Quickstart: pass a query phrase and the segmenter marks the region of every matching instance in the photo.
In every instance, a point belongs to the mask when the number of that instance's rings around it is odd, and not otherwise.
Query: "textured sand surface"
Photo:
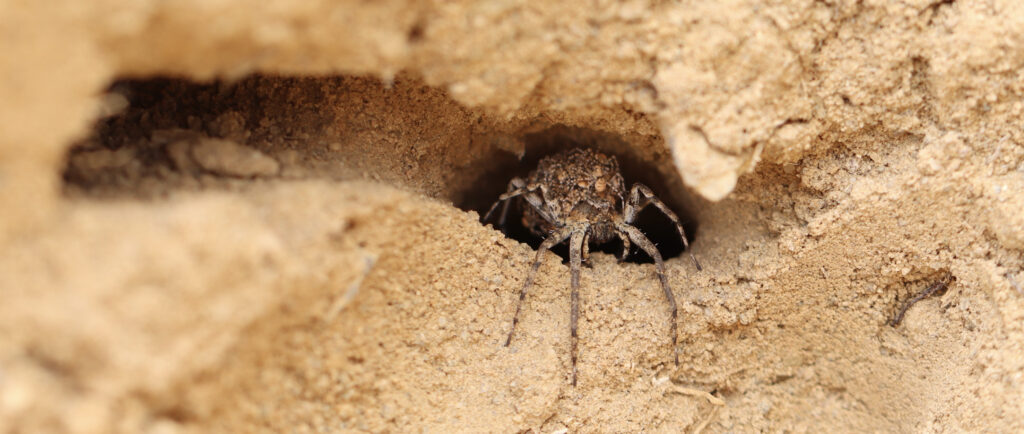
[[[1024,432],[1024,10],[1013,1],[694,1],[683,4],[637,1],[552,5],[547,2],[246,2],[238,0],[0,2],[0,310],[0,432],[554,432],[951,431]],[[633,179],[649,183],[696,227],[693,250],[706,268],[698,272],[684,255],[668,260],[669,279],[680,305],[680,366],[672,365],[666,306],[651,263],[618,263],[611,254],[595,253],[582,275],[579,386],[569,385],[569,271],[556,254],[545,255],[512,346],[502,346],[534,250],[479,221],[479,212],[535,159],[572,142],[619,156]],[[950,288],[915,304],[896,328],[888,324],[905,301],[949,274]]]

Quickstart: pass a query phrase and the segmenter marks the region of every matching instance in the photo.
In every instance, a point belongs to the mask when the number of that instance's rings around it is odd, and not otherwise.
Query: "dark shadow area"
[[[279,170],[256,172],[216,165],[222,160],[233,162],[244,160],[239,152],[260,151],[266,160],[290,158],[282,153],[290,150],[303,164],[293,164],[291,177],[329,177],[333,179],[367,179],[379,174],[385,182],[405,187],[453,169],[414,171],[406,165],[411,161],[422,167],[445,165],[445,161],[458,160],[457,150],[438,147],[437,160],[428,160],[399,145],[382,157],[377,139],[389,137],[399,143],[420,143],[438,134],[454,134],[442,119],[430,119],[411,108],[399,110],[392,109],[408,102],[397,90],[381,90],[369,96],[358,91],[377,88],[362,84],[358,78],[332,77],[322,79],[254,76],[236,81],[197,82],[176,78],[114,81],[105,93],[111,107],[95,124],[92,133],[69,150],[63,174],[65,193],[112,197],[129,192],[140,197],[162,197],[175,191],[235,187],[255,179],[282,178]],[[617,158],[628,190],[636,182],[645,184],[679,216],[690,242],[694,240],[699,226],[685,205],[690,199],[674,170],[659,170],[644,158],[668,158],[637,155],[637,150],[618,136],[590,129],[558,125],[512,139],[503,130],[493,132],[517,146],[490,146],[472,168],[456,168],[477,179],[449,178],[444,182],[459,184],[453,202],[461,208],[484,214],[516,176],[526,177],[544,157],[573,146],[590,148]],[[653,241],[667,260],[683,253],[683,245],[670,219],[653,206],[646,207],[633,224]],[[521,212],[515,200],[503,229],[507,236],[537,248],[542,240],[528,231],[521,222]],[[197,157],[197,146],[222,139],[233,142],[235,155],[213,161]],[[439,126],[407,132],[363,133],[371,121],[383,124],[407,122],[415,126],[435,121]],[[601,245],[591,244],[590,249],[619,256],[623,247],[618,239]],[[628,262],[649,263],[651,258],[634,246]],[[330,112],[334,107],[354,107],[349,115]],[[566,258],[568,248],[562,244],[553,251]],[[415,83],[406,86],[405,92],[422,89]],[[524,151],[521,156],[509,151],[520,145]],[[373,116],[359,117],[368,109]]]
[[[211,122],[218,114],[230,111],[251,116],[238,119],[238,129],[243,130],[257,118],[242,109],[257,96],[247,93],[246,86],[265,79],[257,75],[238,82],[199,82],[181,78],[167,77],[116,80],[107,88],[104,98],[103,115],[96,121],[90,134],[69,149],[63,176],[65,188],[74,187],[87,191],[96,188],[126,186],[144,179],[165,182],[177,177],[181,171],[168,148],[168,143],[190,137],[217,137],[211,130]]]
[[[62,176],[65,194],[82,194],[90,196],[115,196],[129,194],[145,197],[160,197],[177,190],[197,190],[208,187],[222,188],[247,181],[280,177],[280,165],[271,163],[282,151],[293,150],[304,160],[325,159],[328,130],[335,126],[335,115],[311,103],[325,101],[327,93],[343,94],[349,84],[343,76],[320,78],[253,75],[242,79],[201,82],[175,77],[156,77],[144,79],[125,79],[114,81],[102,96],[101,116],[96,120],[91,133],[69,147]],[[253,151],[260,153],[260,170],[250,164]],[[202,144],[208,151],[205,158],[196,157],[195,149]]]

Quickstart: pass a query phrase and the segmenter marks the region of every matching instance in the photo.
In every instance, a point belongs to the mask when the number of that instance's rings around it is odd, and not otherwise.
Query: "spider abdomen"
[[[603,223],[611,223],[616,215],[621,215],[620,208],[625,195],[625,185],[616,158],[583,148],[573,148],[544,158],[539,163],[537,168],[528,176],[527,184],[538,186],[547,210],[553,219],[564,224],[576,223],[593,225]],[[554,229],[553,225],[527,206],[523,206],[523,224],[532,230],[536,228],[546,233]],[[592,241],[598,240],[592,236]]]

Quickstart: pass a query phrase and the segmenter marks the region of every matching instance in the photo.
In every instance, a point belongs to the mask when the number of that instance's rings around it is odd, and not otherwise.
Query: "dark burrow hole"
[[[319,162],[332,154],[316,143],[317,134],[322,134],[338,120],[307,106],[300,97],[291,97],[292,93],[310,89],[318,90],[310,97],[325,98],[324,92],[344,92],[347,86],[344,78],[329,79],[325,82],[306,79],[256,76],[232,83],[200,83],[174,78],[116,81],[106,93],[122,100],[114,102],[111,115],[98,119],[91,135],[71,148],[63,175],[66,192],[83,192],[94,195],[131,191],[140,196],[161,195],[174,190],[196,188],[196,178],[202,186],[224,187],[223,182],[245,183],[253,176],[216,176],[201,168],[191,172],[178,166],[170,145],[158,137],[160,131],[183,131],[205,137],[230,137],[232,126],[248,135],[237,142],[273,156],[285,146]],[[516,176],[526,177],[543,157],[570,147],[587,147],[617,158],[628,189],[636,182],[644,183],[679,216],[691,245],[698,231],[698,223],[689,211],[697,202],[685,188],[671,164],[667,149],[642,153],[618,136],[594,130],[557,125],[547,129],[519,136],[523,154],[518,155],[492,142],[490,155],[478,160],[472,176],[482,175],[471,181],[457,176],[450,181],[459,186],[449,193],[456,205],[465,210],[475,210],[482,216],[507,187],[509,180]],[[653,206],[647,206],[633,224],[654,242],[666,260],[683,254],[683,245],[671,221]],[[537,248],[542,240],[523,227],[519,208],[512,205],[504,232],[508,236]],[[591,250],[619,256],[622,243],[616,239],[601,245],[591,244]],[[634,245],[627,261],[637,263],[651,263],[652,259]],[[567,247],[564,243],[553,250],[567,259]],[[299,177],[318,176],[312,172],[303,172]],[[354,178],[345,174],[331,174],[338,178]],[[351,169],[344,163],[332,167]],[[404,150],[395,148],[396,159]],[[71,164],[77,155],[82,162]]]
[[[190,132],[197,136],[207,134],[207,128],[202,125],[217,113],[229,111],[238,103],[236,96],[231,94],[238,86],[219,81],[204,83],[173,77],[156,77],[145,79],[120,79],[110,84],[104,93],[100,108],[101,116],[95,121],[91,133],[69,149],[62,176],[66,193],[72,190],[96,192],[105,188],[129,190],[132,184],[139,185],[144,179],[166,182],[173,176],[185,174],[175,164],[166,144],[154,138],[161,131]],[[168,189],[173,189],[181,185],[168,182]]]
[[[328,96],[342,94],[362,77],[346,76],[318,77],[287,77],[268,75],[254,75],[234,80],[196,81],[178,77],[163,76],[119,79],[110,84],[100,100],[100,114],[90,133],[69,147],[62,176],[65,194],[95,197],[113,196],[162,197],[175,191],[211,188],[231,188],[259,179],[329,176],[310,169],[309,161],[325,161],[337,154],[328,149],[329,141],[336,140],[339,127],[333,113],[323,109],[324,101]],[[296,173],[284,173],[289,152],[302,161],[290,161]],[[354,179],[352,171],[342,174]]]
[[[630,152],[631,147],[616,136],[587,129],[556,126],[543,131],[522,136],[525,151],[520,158],[508,152],[497,152],[490,160],[492,165],[482,178],[470,184],[473,188],[463,193],[461,200],[456,203],[461,209],[477,211],[482,218],[500,195],[505,192],[511,179],[517,176],[526,178],[537,166],[542,158],[568,148],[577,147],[591,148],[617,159],[628,190],[636,181],[645,184],[678,216],[691,246],[696,238],[698,223],[685,204],[687,194],[680,179],[672,179]],[[684,246],[671,220],[652,205],[648,205],[640,214],[634,223],[656,246],[664,259],[675,258],[684,252]],[[484,223],[494,226],[511,238],[528,244],[536,250],[544,239],[533,234],[523,225],[519,201],[514,201],[512,205],[504,228],[497,228],[497,215]],[[622,250],[621,240],[615,239],[602,245],[590,245],[591,252],[604,252],[618,257]],[[652,259],[634,244],[626,261],[633,263],[653,263]],[[562,243],[551,250],[568,262],[568,243]]]

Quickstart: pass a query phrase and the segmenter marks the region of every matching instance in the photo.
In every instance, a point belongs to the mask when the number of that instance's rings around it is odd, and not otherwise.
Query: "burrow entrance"
[[[659,139],[642,135],[642,147],[608,132],[554,124],[544,128],[514,124],[492,118],[487,113],[459,106],[442,91],[405,77],[389,84],[370,78],[351,77],[301,78],[255,76],[233,82],[199,83],[181,79],[161,78],[113,82],[104,98],[109,115],[98,120],[91,135],[70,149],[64,174],[65,191],[90,196],[118,196],[159,197],[177,190],[232,189],[258,180],[320,178],[339,180],[373,180],[449,200],[462,209],[484,214],[514,176],[527,176],[542,158],[569,147],[589,147],[617,158],[628,188],[638,181],[646,185],[679,216],[691,244],[700,230],[691,210],[698,202],[684,187]],[[665,259],[682,254],[684,247],[671,221],[650,205],[640,215],[634,224],[656,244]],[[520,210],[513,206],[503,232],[536,248],[542,240],[522,226]],[[616,240],[590,249],[616,255],[621,252],[621,242]],[[646,264],[652,260],[635,246],[627,261]],[[512,152],[496,140],[518,143],[519,152]],[[567,258],[564,243],[553,251]]]
[[[667,175],[639,157],[627,143],[615,135],[589,129],[558,125],[542,131],[523,135],[521,141],[523,146],[521,156],[506,152],[496,152],[486,173],[462,193],[457,205],[464,210],[476,210],[482,217],[499,196],[506,191],[509,180],[516,176],[525,177],[534,170],[541,159],[567,148],[578,147],[591,148],[615,157],[618,161],[628,190],[636,182],[646,184],[679,218],[684,227],[688,241],[692,246],[698,231],[698,223],[687,202],[691,197],[673,171]],[[672,222],[652,205],[643,210],[634,224],[657,245],[659,251],[665,259],[677,257],[684,252],[684,246]],[[535,235],[522,224],[522,213],[518,201],[513,201],[505,226],[500,229],[509,237],[526,243],[536,249],[544,239]],[[623,244],[617,239],[602,245],[590,245],[591,251],[597,251],[619,256]],[[626,262],[639,263],[652,263],[652,259],[634,245]],[[568,261],[568,248],[565,242],[551,250]],[[497,226],[497,218],[493,218],[485,223]]]

